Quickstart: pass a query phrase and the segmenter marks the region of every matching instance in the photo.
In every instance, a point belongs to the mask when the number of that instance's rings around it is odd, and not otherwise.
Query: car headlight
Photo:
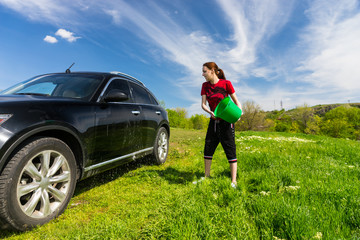
[[[13,114],[0,114],[0,126],[2,124],[9,119],[12,115]]]

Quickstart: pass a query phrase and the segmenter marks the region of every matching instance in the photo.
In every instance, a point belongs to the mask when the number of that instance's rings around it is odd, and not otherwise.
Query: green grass
[[[203,148],[205,132],[192,130],[172,129],[170,154],[166,163],[161,166],[152,165],[144,161],[129,164],[88,179],[78,183],[76,192],[64,214],[50,223],[25,233],[10,232],[4,231],[0,233],[0,238],[7,239],[360,239],[360,143],[349,140],[298,134],[251,132],[236,133],[238,164],[238,189],[230,188],[230,169],[223,151],[220,145],[213,159],[211,178],[195,185],[191,183],[203,176]]]

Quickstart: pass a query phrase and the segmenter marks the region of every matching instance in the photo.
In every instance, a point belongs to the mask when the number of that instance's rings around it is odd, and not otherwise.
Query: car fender
[[[79,167],[82,168],[86,154],[86,151],[83,144],[81,140],[76,132],[76,130],[69,126],[65,123],[52,122],[51,124],[47,123],[40,125],[31,126],[30,128],[25,129],[20,132],[15,134],[11,134],[10,132],[3,129],[1,130],[6,134],[3,136],[8,137],[8,139],[2,148],[7,150],[1,154],[0,163],[0,173],[10,159],[9,158],[19,146],[23,143],[28,139],[35,136],[45,136],[49,133],[53,131],[58,131],[66,133],[71,135],[76,141],[79,147],[80,147],[81,159],[77,159]],[[59,139],[62,140],[60,136]],[[41,134],[44,133],[44,135]]]
[[[168,121],[164,120],[160,122],[157,129],[156,130],[157,133],[161,127],[163,127],[167,130],[169,138],[170,136],[170,127]]]

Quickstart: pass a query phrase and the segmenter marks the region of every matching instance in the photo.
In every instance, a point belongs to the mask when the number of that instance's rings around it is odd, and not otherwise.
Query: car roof
[[[89,74],[102,75],[106,78],[119,77],[125,78],[126,79],[137,83],[143,86],[145,86],[145,84],[139,80],[134,77],[124,73],[116,71],[108,72],[101,72],[83,71],[79,71],[77,72],[62,72],[56,73],[42,74],[45,75],[62,74],[66,75],[67,74]]]

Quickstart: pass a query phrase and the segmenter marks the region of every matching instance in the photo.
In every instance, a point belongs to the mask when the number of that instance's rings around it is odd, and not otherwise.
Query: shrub
[[[360,108],[351,107],[345,104],[345,106],[341,106],[334,109],[325,114],[323,123],[321,125],[321,131],[325,134],[333,137],[342,138],[359,139],[360,121]]]
[[[208,125],[210,118],[204,115],[202,115],[196,114],[196,115],[191,117],[190,120],[192,124],[192,128],[197,130],[206,129]]]
[[[263,130],[264,127],[265,115],[260,106],[254,102],[252,101],[247,101],[243,104],[242,108],[243,112],[240,122],[236,124],[236,129],[245,131],[248,130]]]

